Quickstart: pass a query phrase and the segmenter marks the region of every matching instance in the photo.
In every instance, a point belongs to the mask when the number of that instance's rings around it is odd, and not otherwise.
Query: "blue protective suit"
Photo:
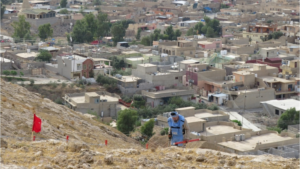
[[[168,124],[171,129],[172,137],[171,141],[171,145],[176,145],[173,143],[183,141],[184,138],[183,133],[183,127],[185,120],[184,116],[180,115],[178,115],[179,117],[178,121],[176,122],[175,123],[171,116],[170,118],[169,116],[168,120]],[[178,146],[183,146],[183,144],[178,144]]]

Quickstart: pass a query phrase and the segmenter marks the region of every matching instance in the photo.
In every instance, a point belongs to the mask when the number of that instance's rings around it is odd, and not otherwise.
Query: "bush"
[[[213,104],[211,105],[206,109],[213,110],[218,110],[219,109],[217,105]]]
[[[127,103],[129,103],[133,100],[128,96],[122,96],[121,99]]]
[[[34,84],[34,80],[32,79],[30,79],[30,86],[33,86]]]
[[[125,134],[129,134],[132,130],[133,132],[135,122],[137,121],[138,116],[136,111],[131,109],[126,109],[118,112],[117,129],[123,133]]]
[[[64,88],[68,85],[66,83],[62,83],[62,88]]]
[[[141,133],[149,137],[150,138],[153,134],[154,123],[155,123],[154,119],[151,119],[145,123],[141,128]]]
[[[238,124],[238,126],[242,126],[242,123],[240,121],[236,120],[230,120],[233,122]]]
[[[281,133],[282,129],[279,127],[275,127],[277,126],[273,127],[267,127],[268,130],[277,131],[279,133]]]
[[[50,84],[52,89],[58,88],[56,87],[58,86],[56,82],[54,82]]]
[[[139,119],[137,122],[136,120],[135,126],[137,127],[141,126],[141,121]]]
[[[20,78],[22,76],[24,76],[23,72],[19,72],[19,74]]]
[[[63,100],[61,98],[57,98],[55,101],[55,103],[63,105]]]
[[[13,70],[10,72],[11,75],[16,76],[17,74],[17,72]]]
[[[10,75],[10,71],[6,70],[5,70],[1,72],[3,73],[2,74],[7,76]]]
[[[288,125],[292,125],[299,124],[299,113],[300,111],[296,111],[296,109],[294,108],[292,108],[287,110],[282,114],[281,115],[279,121],[278,119],[277,127],[282,128],[280,129],[284,129],[283,130],[288,128]]]
[[[167,135],[168,133],[169,128],[165,128],[161,130],[160,135]]]
[[[75,85],[73,82],[70,86],[72,88],[74,88],[74,84]]]

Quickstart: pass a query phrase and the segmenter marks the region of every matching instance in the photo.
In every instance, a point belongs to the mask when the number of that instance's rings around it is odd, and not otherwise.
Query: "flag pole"
[[[32,111],[33,109],[33,116],[35,113],[35,108],[33,106]],[[32,132],[31,141],[33,141],[33,130]],[[34,121],[34,116],[33,119]]]

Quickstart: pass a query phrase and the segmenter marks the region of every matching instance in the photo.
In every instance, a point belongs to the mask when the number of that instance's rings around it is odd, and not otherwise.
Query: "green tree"
[[[151,119],[145,123],[141,128],[141,133],[149,137],[150,138],[153,134],[154,123],[155,123],[154,119]]]
[[[6,9],[6,6],[3,5],[1,1],[1,19],[3,19],[4,13]]]
[[[142,32],[141,28],[138,28],[137,34],[136,35],[136,39],[139,40],[140,40],[141,34],[141,30]]]
[[[114,24],[111,28],[111,33],[113,36],[112,40],[113,40],[115,46],[118,43],[116,42],[120,42],[124,40],[123,37],[124,39],[125,34],[125,30],[122,24]]]
[[[214,31],[213,28],[209,27],[207,28],[206,37],[213,38],[215,34],[214,35]]]
[[[13,70],[10,72],[11,75],[16,76],[17,74],[17,72]]]
[[[181,35],[181,31],[178,29],[177,29],[174,34],[175,38],[176,41],[178,36],[179,38]]]
[[[40,25],[38,28],[38,32],[39,30],[38,36],[43,40],[47,39],[48,37],[52,37],[53,33],[53,29],[52,29],[50,24],[48,23],[49,24]]]
[[[35,60],[44,61],[50,62],[52,58],[52,57],[51,53],[45,50],[40,50],[39,53],[35,59]]]
[[[278,31],[275,32],[274,31],[272,35],[273,39],[278,39],[284,34],[282,32]]]
[[[202,22],[198,22],[195,26],[194,28],[196,32],[196,34],[200,34],[204,32],[200,31],[203,29],[201,28],[205,26],[204,25]]]
[[[120,69],[125,67],[125,63],[124,59],[119,59],[118,57],[114,56],[111,58],[111,64],[115,69],[120,70]]]
[[[96,18],[97,20],[97,31],[96,33],[98,37],[105,36],[109,33],[110,26],[111,24],[109,19],[108,18],[107,14],[103,13],[99,13]]]
[[[118,112],[117,129],[123,133],[125,134],[129,134],[134,129],[134,125],[138,118],[137,113],[135,110],[130,109],[126,109]]]
[[[6,70],[5,70],[1,72],[3,73],[2,74],[7,76],[10,75],[10,71]]]
[[[32,36],[30,32],[27,32],[24,37],[25,40],[29,42],[33,45],[33,44],[36,40],[36,38],[33,34]]]
[[[186,34],[186,36],[196,35],[195,34],[195,32],[193,27],[191,28],[189,28]]]
[[[293,108],[286,110],[280,117],[280,119],[278,121],[277,126],[284,130],[288,128],[288,125],[292,125],[299,124],[299,113],[300,111],[296,111],[296,109],[294,108]]]
[[[150,46],[151,44],[150,37],[148,36],[144,36],[141,40],[141,44],[146,46]]]
[[[26,34],[30,34],[30,23],[25,21],[25,17],[26,16],[22,15],[17,18],[19,18],[18,22],[13,22],[12,25],[13,29],[14,27],[14,32],[13,37],[17,39],[18,40],[22,39],[24,38]]]
[[[174,36],[174,31],[172,26],[169,26],[169,28],[168,26],[164,32],[164,34],[168,36],[168,40],[175,40],[175,37],[174,39],[172,38],[176,36]]]
[[[61,8],[66,8],[67,2],[67,0],[61,0],[60,5]]]
[[[94,0],[93,3],[95,5],[101,5],[101,1],[99,0]]]
[[[62,9],[58,12],[61,14],[68,14],[70,12],[66,9]]]

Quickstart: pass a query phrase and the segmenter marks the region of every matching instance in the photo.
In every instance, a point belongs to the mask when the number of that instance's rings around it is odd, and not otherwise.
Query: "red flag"
[[[42,122],[40,118],[39,118],[34,114],[33,124],[32,131],[35,131],[37,133],[41,131],[41,124]]]

